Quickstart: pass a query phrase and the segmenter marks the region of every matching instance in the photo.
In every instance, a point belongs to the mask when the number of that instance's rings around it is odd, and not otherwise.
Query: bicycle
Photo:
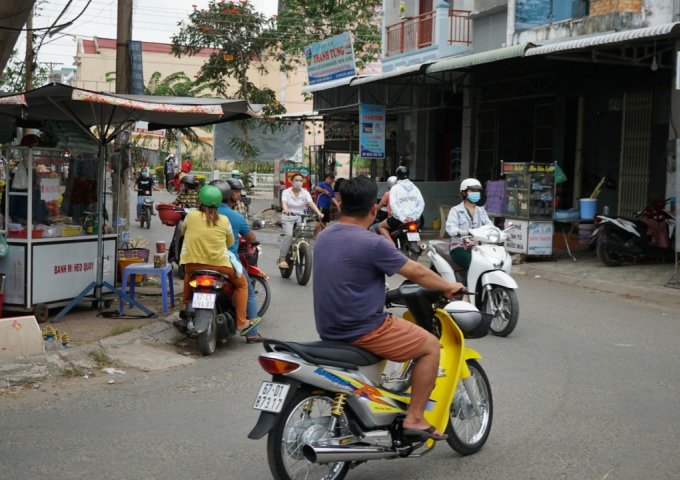
[[[295,216],[299,217],[294,226],[292,242],[287,254],[286,260],[289,265],[287,269],[280,269],[281,276],[284,278],[290,278],[294,267],[295,269],[297,282],[301,285],[306,285],[311,277],[312,269],[312,250],[309,241],[315,234],[317,216],[313,214],[304,214]]]

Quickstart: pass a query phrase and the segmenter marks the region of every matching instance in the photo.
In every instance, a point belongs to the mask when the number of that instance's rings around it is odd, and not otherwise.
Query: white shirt
[[[312,203],[312,198],[310,193],[306,189],[301,189],[296,197],[293,191],[293,187],[285,189],[282,193],[282,202],[286,203],[288,212],[294,214],[304,214],[307,205]]]

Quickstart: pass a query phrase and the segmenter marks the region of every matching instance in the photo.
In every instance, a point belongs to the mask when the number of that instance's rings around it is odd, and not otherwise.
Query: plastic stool
[[[170,292],[170,300],[171,306],[175,307],[174,298],[174,288],[172,264],[168,263],[164,267],[156,268],[152,265],[141,263],[136,264],[132,264],[124,268],[122,277],[121,288],[124,293],[127,289],[129,276],[133,276],[132,281],[129,286],[129,292],[128,297],[132,300],[134,300],[135,291],[136,275],[159,275],[161,280],[162,300],[162,310],[165,316],[168,310],[168,288]],[[123,315],[125,301],[121,298],[119,305],[119,313]],[[132,302],[128,306],[133,307]]]

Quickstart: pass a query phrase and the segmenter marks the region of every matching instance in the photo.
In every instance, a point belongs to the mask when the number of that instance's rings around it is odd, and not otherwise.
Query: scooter
[[[390,233],[390,234],[398,249],[402,251],[407,257],[414,261],[418,259],[422,252],[422,249],[420,243],[420,234],[421,230],[419,221],[405,221],[398,228]]]
[[[141,213],[139,218],[140,226],[143,229],[145,225],[148,230],[150,227],[150,222],[153,215],[154,217],[153,208],[154,204],[153,200],[149,197],[144,198],[141,210]]]
[[[233,291],[233,287],[227,275],[211,270],[198,270],[191,273],[190,284],[194,290],[191,299],[181,317],[187,324],[175,322],[176,329],[192,338],[196,338],[200,352],[207,357],[215,352],[218,341],[222,344],[226,344],[228,337],[236,333],[235,309],[231,300]]]
[[[179,173],[177,173],[172,177],[174,178],[169,179],[167,186],[167,191],[172,194],[178,194],[181,190],[181,182],[179,177]]]
[[[653,203],[635,214],[634,219],[613,218],[602,215],[596,215],[596,226],[589,240],[591,249],[595,249],[598,257],[603,264],[610,267],[621,266],[625,260],[635,261],[654,258],[672,257],[675,231],[675,216],[665,207],[674,203],[676,198],[672,197],[665,200]]]
[[[477,294],[474,301],[477,307],[486,312],[492,314],[491,331],[494,335],[506,337],[516,328],[519,314],[519,304],[516,292],[518,285],[511,275],[512,259],[502,244],[507,238],[507,231],[515,227],[511,226],[506,230],[502,230],[492,225],[486,225],[469,231],[469,235],[462,238],[477,244],[471,248],[472,260],[468,270],[456,264],[449,254],[449,242],[430,240],[427,253],[432,263],[432,269],[449,282],[460,282],[466,284],[469,289]]]
[[[323,341],[304,343],[265,340],[265,352],[258,359],[261,366],[273,379],[261,383],[253,408],[260,411],[260,417],[248,437],[257,440],[268,434],[267,451],[271,473],[278,480],[342,480],[351,468],[370,460],[420,457],[433,449],[434,441],[423,436],[405,435],[402,422],[410,400],[410,378],[413,362],[392,363],[348,343]],[[446,432],[448,445],[462,455],[474,454],[483,447],[489,435],[493,414],[491,388],[485,372],[479,364],[480,354],[465,345],[465,339],[482,337],[487,334],[491,318],[466,302],[444,300],[440,292],[405,283],[398,288],[387,292],[386,305],[407,305],[405,317],[438,336],[441,346],[439,373],[425,417],[437,430]]]

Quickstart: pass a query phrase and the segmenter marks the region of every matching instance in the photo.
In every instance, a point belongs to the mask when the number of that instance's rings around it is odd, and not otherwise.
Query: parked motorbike
[[[597,215],[595,228],[590,238],[590,247],[596,249],[597,255],[604,265],[614,267],[622,265],[624,261],[637,261],[649,258],[660,258],[672,256],[675,232],[675,217],[666,207],[674,203],[676,199],[672,197],[649,205],[635,214],[635,218],[627,219],[622,217],[613,218],[602,215]]]
[[[176,173],[168,182],[167,187],[167,191],[172,194],[178,194],[181,190],[181,183],[179,173]]]
[[[262,413],[248,437],[257,440],[268,434],[267,448],[270,470],[278,480],[317,479],[342,480],[350,469],[369,460],[421,457],[435,447],[432,440],[404,435],[402,422],[410,400],[410,378],[413,362],[392,363],[347,343],[322,341],[303,343],[265,340],[265,352],[258,359],[263,369],[272,376],[271,381],[263,381],[253,406]],[[478,360],[481,356],[463,343],[466,338],[480,338],[488,332],[490,315],[480,313],[474,306],[466,302],[447,302],[439,292],[406,283],[398,288],[387,292],[386,305],[407,305],[405,317],[436,335],[442,346],[438,376],[425,417],[435,428],[448,434],[447,443],[457,452],[466,455],[479,451],[487,440],[492,423],[493,409],[490,384]]]
[[[519,314],[519,304],[516,290],[518,286],[515,280],[510,276],[512,261],[503,244],[507,237],[507,231],[515,227],[502,230],[492,225],[486,225],[475,229],[471,229],[464,239],[477,244],[471,248],[472,258],[469,269],[464,269],[453,261],[449,253],[449,242],[439,241],[430,241],[427,253],[432,263],[432,269],[449,282],[460,282],[466,284],[469,289],[477,294],[473,300],[478,308],[494,316],[490,327],[493,335],[507,337],[516,327]]]
[[[139,219],[141,229],[146,225],[146,228],[149,229],[152,216],[154,215],[153,210],[154,203],[152,197],[144,198],[141,210],[141,213]]]
[[[235,309],[232,300],[233,286],[230,282],[228,276],[219,272],[205,269],[191,272],[190,284],[194,289],[191,300],[187,305],[187,309],[182,314],[182,319],[186,321],[186,325],[175,323],[176,327],[185,334],[192,338],[196,338],[200,352],[204,355],[210,355],[215,352],[218,341],[224,345],[227,341],[228,337],[236,333]]]

